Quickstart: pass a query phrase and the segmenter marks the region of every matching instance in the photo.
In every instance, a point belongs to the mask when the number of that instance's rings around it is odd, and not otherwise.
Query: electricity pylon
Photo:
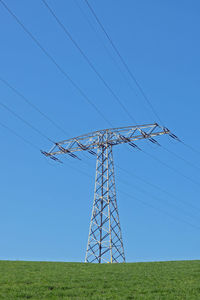
[[[125,262],[125,257],[118,211],[115,186],[114,166],[112,150],[112,147],[121,144],[128,143],[131,147],[141,150],[134,142],[138,140],[147,139],[155,144],[160,144],[153,138],[165,134],[172,135],[168,129],[162,127],[155,123],[156,124],[141,125],[117,128],[106,129],[97,131],[66,140],[55,143],[49,152],[42,151],[43,155],[50,157],[51,159],[59,161],[56,155],[63,154],[67,154],[74,158],[78,158],[77,153],[81,151],[86,151],[97,157],[94,199],[87,246],[85,262],[108,263],[112,263]]]

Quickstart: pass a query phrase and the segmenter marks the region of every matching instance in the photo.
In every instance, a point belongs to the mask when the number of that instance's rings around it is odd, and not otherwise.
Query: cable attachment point
[[[149,134],[148,134],[142,130],[140,130],[140,131],[144,138],[149,138]]]
[[[92,150],[88,149],[90,148],[77,141],[78,146],[83,150],[86,151],[88,151],[90,154],[95,155],[97,154]]]
[[[131,142],[130,138],[128,138],[120,134],[119,137],[120,135],[121,140],[127,143]]]
[[[56,157],[45,151],[41,150],[40,150],[43,155],[45,155],[45,156],[50,158],[51,159],[60,163],[64,163]]]
[[[151,142],[159,146],[162,146],[158,143],[160,142],[158,142],[153,138],[149,137],[151,136],[145,132],[141,130],[141,133],[145,139],[147,139]]]
[[[163,127],[164,134],[165,133],[167,133],[165,134],[170,133],[170,131],[167,127]]]
[[[122,140],[123,141],[126,143],[127,143],[134,148],[135,148],[139,150],[141,150],[141,148],[139,148],[136,144],[131,141],[131,139],[126,137],[122,135],[120,135],[120,137]]]
[[[170,137],[180,142],[182,141],[174,134],[172,133],[171,132],[167,127],[163,127],[163,129],[164,133],[169,134]]]
[[[132,147],[137,149],[138,150],[142,151],[142,149],[134,143],[133,142],[129,142],[129,145],[132,146]]]
[[[153,138],[149,138],[149,141],[159,146],[161,146],[161,145],[158,141]]]
[[[89,153],[95,156],[96,156],[96,153],[92,150],[88,150]]]
[[[169,133],[169,136],[174,139],[180,142],[182,141],[174,134],[172,133]]]
[[[66,153],[64,154],[69,154],[71,157],[81,160],[80,158],[69,150],[64,148],[60,145],[58,143],[54,143],[57,145],[61,152]]]

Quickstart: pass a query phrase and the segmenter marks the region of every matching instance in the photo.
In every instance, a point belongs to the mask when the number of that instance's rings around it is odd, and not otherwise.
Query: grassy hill
[[[189,300],[196,299],[200,299],[200,261],[185,261],[163,262],[137,263],[96,265],[94,264],[72,263],[40,262],[4,261],[0,261],[0,299],[12,300],[15,299],[109,299],[164,299],[168,300],[173,299],[185,299]]]

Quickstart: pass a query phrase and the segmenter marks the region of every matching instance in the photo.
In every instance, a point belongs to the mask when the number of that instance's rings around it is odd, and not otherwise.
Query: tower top
[[[126,143],[135,148],[140,148],[133,142],[142,139],[149,139],[152,143],[159,144],[153,137],[171,133],[168,129],[163,127],[156,123],[151,124],[139,125],[131,126],[105,129],[92,132],[69,139],[63,140],[64,141],[55,142],[51,149],[47,152],[42,152],[45,156],[53,157],[60,154],[68,154],[75,158],[79,158],[73,152],[86,151],[92,153],[90,154],[95,154],[94,150],[95,150],[106,145],[110,145],[113,146],[121,144]]]

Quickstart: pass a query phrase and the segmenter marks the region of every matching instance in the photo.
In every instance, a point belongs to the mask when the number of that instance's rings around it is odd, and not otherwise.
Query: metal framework
[[[49,152],[41,151],[44,155],[49,157],[54,160],[60,161],[55,155],[66,154],[74,158],[81,159],[76,155],[81,151],[86,151],[97,157],[94,199],[87,246],[85,262],[108,263],[114,263],[125,262],[125,257],[118,211],[116,196],[114,169],[114,164],[113,160],[112,147],[116,145],[127,143],[132,147],[141,150],[134,142],[138,140],[146,139],[155,144],[159,144],[154,138],[161,135],[166,134],[172,135],[168,129],[161,127],[157,123],[153,124],[141,125],[117,128],[106,129],[93,132],[70,139],[55,143]]]

